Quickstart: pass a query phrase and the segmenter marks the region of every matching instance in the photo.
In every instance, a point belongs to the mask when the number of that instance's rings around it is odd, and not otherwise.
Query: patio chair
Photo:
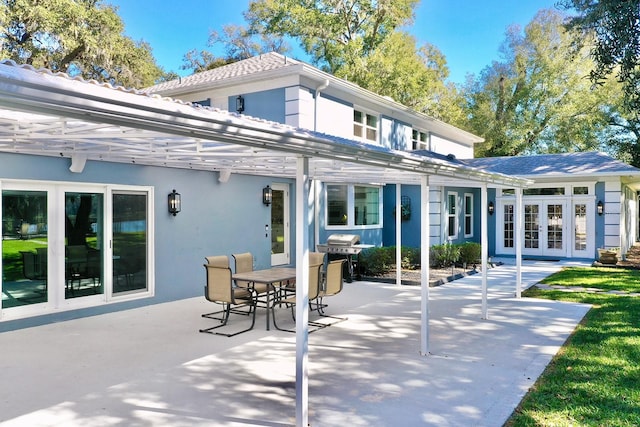
[[[310,309],[312,304],[313,303],[317,304],[317,299],[319,296],[320,290],[321,272],[322,264],[309,265],[309,276],[308,297]],[[284,294],[285,296],[277,301],[277,305],[285,305],[291,308],[292,317],[295,322],[295,313],[296,297],[295,293],[291,294],[290,291],[293,289],[287,288],[288,292]],[[289,330],[278,327],[275,312],[275,303],[272,309],[272,316],[275,327],[280,330],[290,332],[295,332],[295,330]],[[309,321],[309,325],[317,328],[309,331],[310,333],[322,328],[329,326],[330,325]]]
[[[324,267],[325,259],[325,253],[317,252],[310,252],[309,255],[309,264],[311,265],[322,264]]]
[[[222,310],[210,313],[203,314],[202,317],[220,320],[221,324],[208,328],[199,330],[199,332],[221,335],[229,337],[234,336],[252,329],[255,323],[255,314],[256,316],[255,303],[256,299],[253,290],[242,287],[234,286],[231,269],[229,267],[228,256],[222,256],[206,257],[208,262],[204,266],[206,270],[206,276],[205,297],[208,301],[222,305]],[[227,325],[231,313],[252,316],[252,321],[249,328],[233,333],[228,334],[212,331]],[[241,309],[248,306],[248,311]],[[222,317],[215,316],[222,313]]]
[[[326,274],[325,289],[320,291],[317,303],[317,308],[320,315],[324,317],[329,317],[341,320],[346,320],[348,319],[325,314],[324,309],[328,306],[323,302],[323,298],[337,295],[342,291],[344,282],[343,277],[343,264],[347,261],[343,259],[340,260],[336,260],[329,262]]]
[[[245,252],[247,253],[231,254],[235,262],[235,273],[242,273],[249,272],[253,271],[253,255],[249,252]],[[236,286],[246,288],[253,288],[256,293],[258,297],[265,294],[270,291],[269,285],[265,284],[253,284],[243,281],[236,281]]]

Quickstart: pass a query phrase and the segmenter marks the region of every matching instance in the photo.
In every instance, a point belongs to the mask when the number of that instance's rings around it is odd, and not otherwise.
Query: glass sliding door
[[[46,191],[3,190],[2,196],[2,309],[9,308],[48,302],[48,199]]]
[[[104,212],[103,193],[94,193],[65,192],[65,299],[75,298],[104,293],[104,281],[103,277],[104,265]]]
[[[113,295],[129,292],[135,292],[148,289],[148,261],[147,257],[148,249],[148,230],[147,193],[114,192],[112,197],[113,205],[112,219],[113,237]]]

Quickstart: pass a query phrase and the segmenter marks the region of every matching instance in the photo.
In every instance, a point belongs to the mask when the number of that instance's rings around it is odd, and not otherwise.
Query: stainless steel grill
[[[371,247],[374,245],[360,244],[360,236],[351,234],[333,234],[328,237],[326,244],[318,244],[316,248],[318,252],[340,255],[346,256],[347,262],[347,274],[346,281],[350,282],[353,275],[353,255],[359,255],[362,250]]]

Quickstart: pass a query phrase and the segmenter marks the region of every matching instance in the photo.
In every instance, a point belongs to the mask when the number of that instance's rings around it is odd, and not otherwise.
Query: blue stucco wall
[[[280,123],[285,123],[286,119],[285,114],[285,88],[275,89],[245,94],[241,94],[244,99],[245,109],[242,114]],[[228,107],[229,111],[236,111],[236,96],[228,97]]]
[[[272,178],[258,177],[232,174],[227,183],[219,183],[217,172],[210,172],[102,162],[88,161],[83,172],[78,175],[69,171],[70,159],[64,158],[20,155],[0,153],[0,179],[23,179],[49,181],[150,186],[154,188],[155,251],[155,297],[51,315],[38,319],[34,318],[9,322],[0,322],[0,331],[10,324],[26,326],[77,317],[202,295],[205,277],[203,265],[205,256],[237,253],[251,251],[254,255],[256,269],[265,268],[271,266],[271,247],[270,236],[265,236],[265,224],[270,224],[270,208],[262,204],[262,188],[273,183]],[[175,217],[167,212],[167,195],[173,189],[182,194],[182,211]],[[291,219],[295,219],[295,191],[290,191]],[[291,242],[295,242],[295,227],[291,227]],[[276,181],[293,184],[289,179]],[[295,251],[292,251],[292,263],[295,263]]]
[[[408,196],[411,200],[411,215],[409,219],[401,222],[402,239],[401,246],[412,247],[420,247],[421,243],[420,228],[421,207],[420,198],[420,187],[416,185],[401,185],[401,196]],[[394,212],[395,209],[397,185],[387,185],[384,189],[384,206],[383,213],[385,220],[385,227],[383,235],[383,246],[395,246],[396,242],[396,226]]]
[[[480,188],[445,187],[444,192],[445,198],[449,191],[457,192],[459,197],[458,214],[458,238],[451,242],[460,243],[468,241],[480,242],[481,234],[481,209]],[[421,205],[420,198],[420,187],[415,185],[402,185],[401,196],[408,196],[411,200],[411,216],[409,220],[402,222],[402,246],[413,247],[420,247],[421,243],[420,230]],[[387,185],[384,189],[384,211],[385,225],[383,235],[383,246],[392,246],[396,245],[396,229],[394,213],[396,198],[396,185]],[[465,193],[473,193],[473,210],[474,214],[473,225],[473,237],[465,238],[463,233],[464,215],[463,205],[460,203]],[[495,221],[494,217],[489,217],[489,248],[495,248]],[[489,199],[495,199],[495,190],[489,190]],[[430,245],[441,243],[432,237]]]

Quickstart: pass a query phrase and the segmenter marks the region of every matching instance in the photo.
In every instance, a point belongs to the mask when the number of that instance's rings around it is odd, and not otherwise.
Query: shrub
[[[481,256],[481,244],[474,242],[466,242],[459,245],[460,249],[460,256],[458,262],[464,264],[468,265],[480,262]]]
[[[401,250],[402,264],[402,269],[419,269],[421,264],[421,252],[420,248],[406,247],[403,246]]]
[[[461,246],[449,243],[444,244],[436,245],[431,246],[430,255],[430,265],[437,268],[448,267],[457,262],[460,256],[460,247]]]
[[[360,272],[366,276],[376,276],[384,274],[390,271],[395,262],[395,248],[391,247],[376,247],[363,250],[360,254],[359,261],[359,266]]]

